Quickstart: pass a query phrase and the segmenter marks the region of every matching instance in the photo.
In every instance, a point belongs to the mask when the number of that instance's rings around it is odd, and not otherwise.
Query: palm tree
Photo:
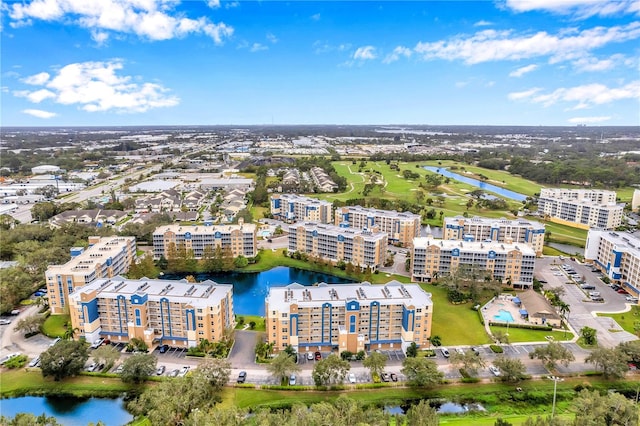
[[[287,353],[283,351],[278,354],[267,366],[267,370],[274,378],[278,379],[282,382],[284,379],[292,374],[300,371],[302,369],[296,364],[296,360]]]
[[[74,337],[76,333],[80,331],[77,327],[75,328],[69,323],[62,337],[65,340],[73,340]]]

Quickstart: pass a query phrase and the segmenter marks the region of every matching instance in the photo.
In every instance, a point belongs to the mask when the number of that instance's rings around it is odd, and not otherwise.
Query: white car
[[[464,350],[461,348],[456,348],[455,350],[458,354],[463,355],[464,355]]]
[[[501,373],[498,367],[494,366],[495,365],[490,365],[488,368],[493,375],[497,377],[501,375]]]
[[[91,346],[92,349],[96,349],[101,346],[104,341],[104,338],[98,338],[100,339],[96,339]]]
[[[354,384],[356,383],[356,377],[354,373],[350,373],[348,376],[349,383]]]
[[[443,347],[440,349],[442,354],[445,358],[449,358],[450,357],[450,353],[448,349],[444,347]]]
[[[294,374],[293,373],[290,377],[289,381],[289,385],[296,385],[296,375]]]
[[[314,360],[314,353],[310,352],[307,352],[307,356],[306,354],[307,360],[312,361]]]

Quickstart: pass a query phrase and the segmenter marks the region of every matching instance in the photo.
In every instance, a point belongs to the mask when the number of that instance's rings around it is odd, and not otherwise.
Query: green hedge
[[[485,324],[484,318],[482,313],[482,309],[477,309],[476,311],[481,324],[484,326]]]
[[[491,346],[490,344],[490,349],[495,353],[503,353],[503,348],[500,346],[492,344]]]
[[[501,327],[510,328],[514,328],[527,329],[545,331],[551,331],[554,329],[550,326],[546,326],[527,324],[514,324],[510,323],[507,327],[507,323],[499,322],[494,322],[490,321],[489,326]]]

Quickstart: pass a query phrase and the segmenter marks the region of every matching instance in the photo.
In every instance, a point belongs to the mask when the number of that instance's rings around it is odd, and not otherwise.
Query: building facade
[[[524,219],[509,220],[504,218],[496,219],[479,217],[467,218],[460,216],[444,218],[443,240],[461,240],[471,242],[475,241],[509,243],[519,243],[526,244],[532,247],[538,257],[542,256],[544,242],[545,226],[541,223]]]
[[[362,350],[396,349],[405,351],[413,341],[419,346],[426,346],[431,333],[433,306],[431,295],[414,284],[402,284],[397,281],[392,281],[384,285],[373,285],[369,283],[329,285],[322,283],[317,286],[303,286],[299,284],[291,284],[285,287],[271,287],[266,299],[266,324],[268,340],[278,352],[291,344],[297,352],[331,351],[337,348],[339,352],[348,351],[356,353]]]
[[[349,262],[363,269],[368,268],[375,270],[384,264],[387,246],[387,233],[363,230],[316,223],[298,223],[288,226],[288,249],[290,253],[298,251],[336,263],[340,261]]]
[[[348,206],[339,208],[335,211],[335,224],[340,225],[347,224],[351,227],[383,232],[387,233],[388,241],[393,244],[399,244],[405,247],[409,246],[414,238],[420,236],[421,219],[420,215],[415,214],[408,212],[401,212],[381,210],[361,207],[362,206]]]
[[[271,196],[270,202],[271,208],[270,212],[276,219],[284,221],[288,223],[303,222],[331,223],[332,217],[332,203],[327,201],[320,200],[295,194],[275,194]]]
[[[640,238],[624,232],[615,232],[600,230],[589,230],[585,248],[585,258],[586,262],[590,262],[609,277],[613,281],[619,284],[632,295],[636,297],[640,297]]]
[[[624,206],[616,204],[616,195],[615,191],[577,189],[543,188],[540,192],[540,196],[538,200],[538,211],[539,215],[555,222],[585,229],[592,227],[604,229],[613,229],[621,225]]]
[[[243,256],[248,258],[257,256],[257,243],[256,239],[257,227],[253,224],[246,224],[240,219],[238,225],[204,225],[184,226],[175,224],[158,227],[153,234],[154,258],[158,259],[161,257],[170,258],[175,251],[183,248],[188,251],[192,251],[195,258],[199,259],[203,257],[206,247],[215,250],[218,246],[225,250],[229,249],[234,257]]]
[[[488,275],[506,284],[510,284],[514,288],[525,289],[532,288],[535,258],[535,253],[532,248],[524,244],[514,244],[490,242],[473,242],[446,240],[439,240],[428,238],[414,238],[411,259],[411,275],[412,281],[421,282],[429,282],[433,279],[453,273],[460,267],[466,267]]]
[[[72,326],[79,329],[79,337],[85,337],[87,341],[92,342],[101,337],[116,342],[128,342],[134,337],[143,340],[150,348],[157,344],[166,344],[177,347],[186,347],[197,346],[203,338],[213,342],[222,340],[225,329],[235,327],[232,294],[233,286],[218,284],[209,280],[196,284],[181,280],[129,280],[119,276],[109,279],[97,280],[73,293],[69,298],[70,315]]]
[[[136,255],[136,242],[135,237],[89,237],[89,247],[85,249],[81,247],[71,248],[71,260],[62,265],[49,265],[45,273],[50,308],[52,314],[63,314],[68,303],[68,296],[78,288],[86,285],[100,278],[110,278],[127,272]]]

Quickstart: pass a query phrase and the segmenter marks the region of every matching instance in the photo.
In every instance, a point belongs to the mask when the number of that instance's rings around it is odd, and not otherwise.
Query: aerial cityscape
[[[620,1],[296,2],[125,0],[37,0],[5,2],[2,8],[2,91],[0,141],[0,425],[259,425],[307,423],[311,425],[637,425],[640,421],[640,108],[638,1]]]

